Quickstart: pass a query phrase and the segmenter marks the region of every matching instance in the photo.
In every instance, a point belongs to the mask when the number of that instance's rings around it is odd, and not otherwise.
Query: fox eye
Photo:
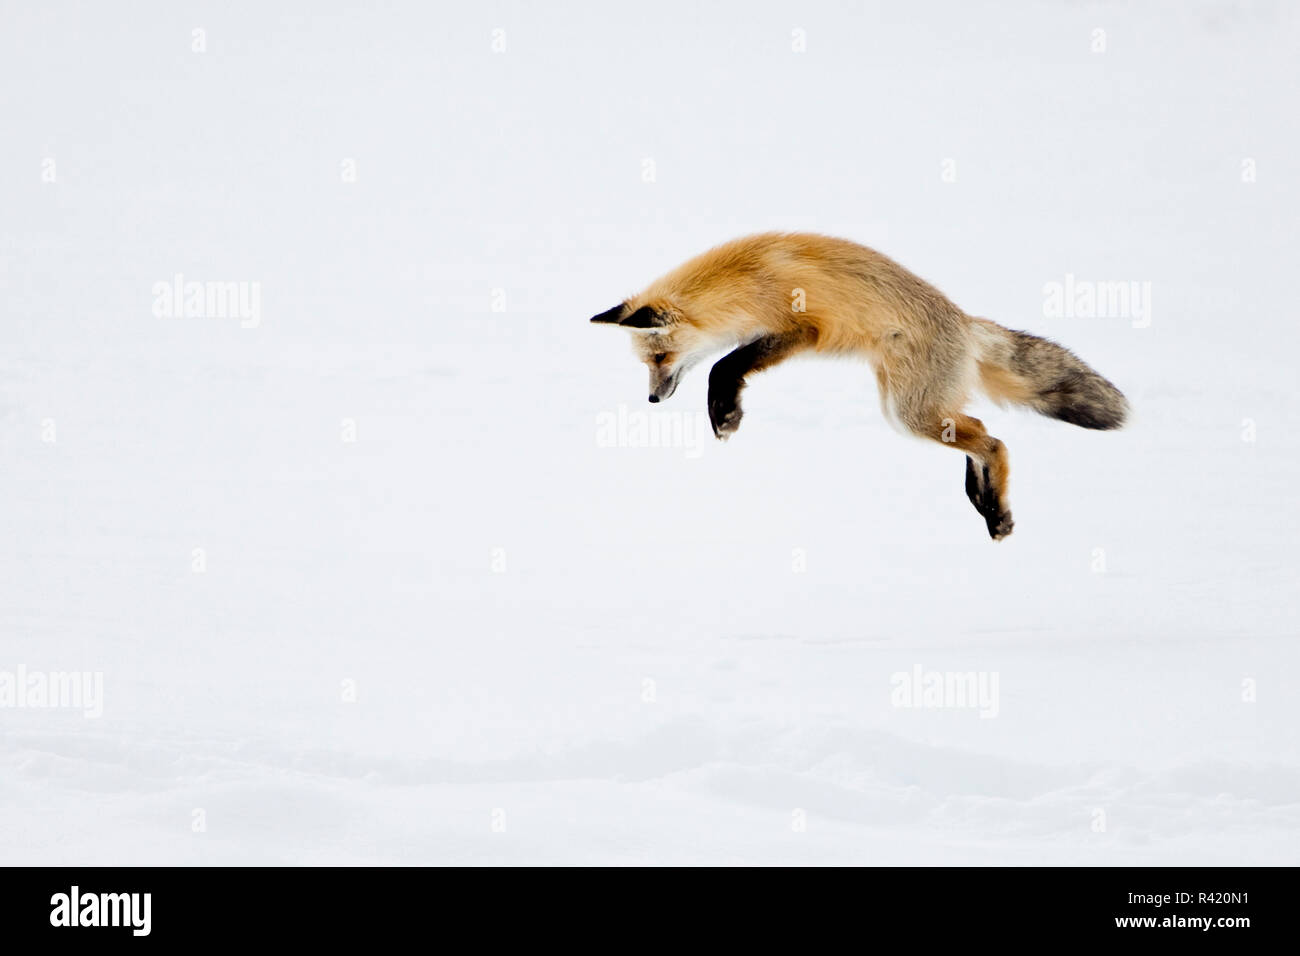
[[[653,356],[653,361],[657,364],[661,364],[667,357],[667,353],[658,353]]]

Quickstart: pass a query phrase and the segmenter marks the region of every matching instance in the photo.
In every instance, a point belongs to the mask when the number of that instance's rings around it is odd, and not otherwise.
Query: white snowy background
[[[771,864],[1295,864],[1300,858],[1300,677],[1296,225],[1300,211],[1300,19],[1290,3],[807,3],[22,3],[3,2],[0,62],[0,670],[102,672],[103,717],[64,709],[0,708],[0,863]],[[856,362],[793,362],[754,379],[740,432],[726,445],[689,429],[675,447],[636,447],[642,415],[696,429],[705,406],[706,368],[653,410],[624,333],[586,320],[717,241],[772,228],[831,232],[878,247],[936,284],[967,311],[1059,340],[1122,386],[1136,408],[1131,428],[1103,434],[984,404],[975,409],[1011,450],[1015,535],[995,545],[965,497],[961,455],[896,433],[883,421],[869,368]],[[156,317],[154,283],[185,280],[259,282],[261,320]],[[1151,320],[1045,316],[1044,285],[1076,280],[1151,282]],[[915,669],[997,675],[998,711],[894,707],[891,676]]]

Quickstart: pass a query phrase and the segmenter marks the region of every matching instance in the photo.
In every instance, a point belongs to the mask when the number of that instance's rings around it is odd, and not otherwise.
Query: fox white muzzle
[[[672,396],[678,386],[684,367],[680,365],[669,372],[654,367],[650,371],[649,389],[650,393],[648,399],[650,403],[657,403]]]

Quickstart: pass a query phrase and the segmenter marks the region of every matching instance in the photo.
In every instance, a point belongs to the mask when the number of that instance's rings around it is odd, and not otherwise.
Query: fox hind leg
[[[936,426],[919,429],[920,434],[964,451],[966,455],[965,488],[967,496],[976,510],[985,520],[990,537],[994,540],[1000,540],[1011,533],[1014,526],[1007,496],[1009,462],[1006,447],[1001,441],[988,434],[980,420],[964,415],[941,417]]]
[[[1001,506],[996,487],[992,484],[989,467],[981,462],[977,464],[968,454],[966,461],[965,490],[969,499],[977,511],[989,523],[990,534],[994,536],[994,524],[1001,521]],[[1008,511],[1006,515],[1009,522],[1010,516]]]

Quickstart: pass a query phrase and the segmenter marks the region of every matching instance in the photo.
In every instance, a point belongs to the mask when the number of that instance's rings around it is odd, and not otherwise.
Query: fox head
[[[699,329],[672,305],[662,302],[638,305],[634,301],[622,303],[592,318],[591,323],[616,325],[631,331],[634,350],[637,356],[649,369],[649,402],[656,403],[667,399],[674,393],[683,374],[700,360],[709,346]]]

